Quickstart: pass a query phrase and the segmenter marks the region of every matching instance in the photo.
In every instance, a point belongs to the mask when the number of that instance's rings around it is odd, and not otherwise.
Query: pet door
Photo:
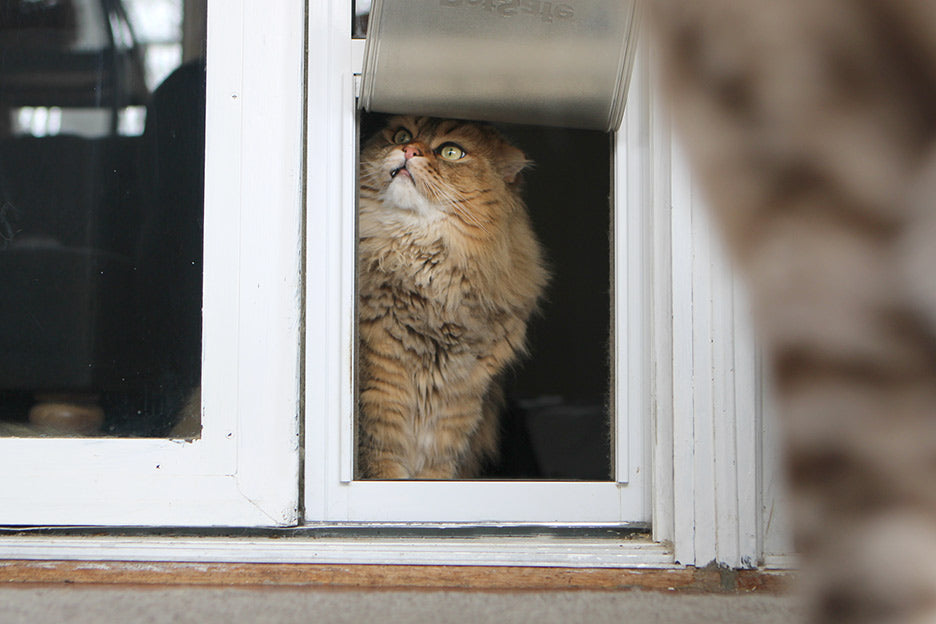
[[[500,461],[487,478],[604,481],[615,479],[614,426],[613,311],[613,210],[607,199],[612,196],[613,131],[621,124],[636,38],[636,4],[632,2],[593,2],[586,6],[552,2],[493,0],[441,0],[414,2],[358,2],[353,31],[367,34],[359,105],[363,110],[360,140],[365,141],[386,120],[380,113],[411,114],[490,121],[536,164],[524,174],[524,195],[552,275],[540,312],[532,317],[527,336],[531,354],[510,371],[506,378],[507,414],[503,416]]]

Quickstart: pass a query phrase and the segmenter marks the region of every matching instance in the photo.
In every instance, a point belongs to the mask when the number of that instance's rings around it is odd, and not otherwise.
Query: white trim
[[[353,362],[353,292],[355,196],[353,138],[355,111],[352,91],[346,88],[351,80],[350,4],[344,0],[337,2],[310,2],[308,25],[307,157],[305,379],[305,480],[304,503],[306,520],[321,520],[328,517],[327,483],[347,482],[350,476],[340,465],[349,463],[353,441],[341,434],[351,431]],[[336,448],[343,457],[343,462],[325,461],[334,457]]]
[[[673,448],[675,557],[682,564],[703,566],[713,561],[733,567],[752,567],[758,562],[757,445],[757,423],[760,417],[753,340],[749,332],[743,298],[721,250],[702,202],[679,149],[672,149],[672,208],[673,368],[674,444]]]
[[[271,526],[296,523],[298,503],[298,381],[299,272],[301,213],[302,62],[304,2],[288,0],[271,5],[240,0],[228,0],[220,11],[212,1],[209,19],[207,90],[203,406],[203,433],[195,442],[146,439],[0,439],[0,524],[193,525]],[[249,23],[250,37],[243,37]]]
[[[790,506],[789,495],[781,467],[782,433],[777,417],[776,407],[769,383],[761,375],[761,390],[760,395],[762,418],[760,424],[760,437],[759,454],[761,458],[761,473],[758,483],[759,487],[761,516],[759,541],[765,564],[785,566],[794,555],[792,528],[789,516]],[[763,364],[759,362],[759,368],[763,369]]]
[[[672,327],[671,341],[672,347],[673,470],[674,492],[674,540],[676,560],[696,562],[695,533],[696,523],[694,502],[696,487],[694,480],[694,455],[695,447],[694,426],[693,368],[691,311],[692,307],[692,273],[685,268],[692,266],[690,224],[688,218],[677,219],[676,211],[679,206],[687,206],[686,192],[689,184],[681,182],[689,174],[672,163],[672,204],[671,213]]]
[[[607,539],[537,537],[469,538],[319,538],[231,538],[209,537],[177,538],[67,537],[17,536],[0,539],[0,560],[54,560],[273,563],[494,566],[568,567],[579,568],[674,568],[672,555],[664,546],[647,541],[618,541]]]
[[[745,300],[736,277],[731,272],[701,199],[688,175],[676,174],[673,179],[677,188],[673,205],[674,228],[680,232],[679,243],[674,238],[674,246],[684,246],[687,265],[676,265],[674,271],[691,271],[691,282],[679,282],[681,288],[690,288],[677,296],[687,307],[674,306],[674,322],[690,333],[683,336],[692,352],[691,369],[674,386],[674,393],[691,395],[691,411],[676,414],[692,432],[676,447],[674,473],[687,481],[681,492],[692,492],[684,509],[692,508],[693,532],[691,548],[677,549],[677,560],[702,566],[713,560],[733,567],[753,567],[758,560],[757,449],[757,424],[760,418],[756,359]],[[684,171],[681,154],[677,152],[679,156],[674,171]],[[691,466],[679,459],[684,454],[692,458]]]
[[[230,38],[222,50],[209,35],[205,255],[205,352],[204,369],[205,435],[210,434],[211,415],[234,411],[237,416],[237,486],[244,496],[260,507],[274,510],[270,519],[276,524],[292,524],[298,520],[298,434],[300,287],[302,168],[303,29],[304,1],[287,0],[271,5],[242,1],[240,7],[228,1],[223,10],[209,12],[209,34],[219,32]],[[219,59],[236,49],[241,80],[227,83],[213,76]],[[235,324],[234,330],[218,331],[221,319],[230,316]],[[232,241],[238,241],[236,273],[230,266]],[[238,177],[233,179],[228,160],[231,156],[239,161]],[[233,18],[221,28],[211,28],[231,14]],[[239,207],[237,219],[232,218],[231,207]],[[248,24],[252,37],[242,36]],[[214,141],[233,143],[217,146]]]
[[[736,555],[725,558],[736,566],[748,568],[756,565],[763,556],[759,539],[761,519],[759,478],[761,471],[759,427],[761,421],[765,416],[761,408],[761,375],[749,304],[746,293],[736,278],[733,284],[733,318],[732,327],[725,330],[733,332],[734,357],[726,373],[733,376],[735,428],[734,451],[736,455],[734,464],[738,522]]]
[[[354,481],[337,487],[331,494],[325,521],[372,522],[451,522],[608,523],[646,521],[645,516],[622,517],[622,510],[627,513],[643,507],[642,493],[634,488],[624,487],[612,482],[493,481],[437,482],[376,482]]]
[[[616,406],[621,425],[615,432],[618,483],[520,481],[512,482],[361,482],[352,480],[353,442],[352,436],[354,336],[353,313],[355,178],[354,74],[359,42],[350,39],[349,6],[341,1],[317,4],[310,9],[309,34],[307,262],[306,267],[306,442],[305,521],[456,522],[649,522],[650,514],[647,428],[649,404],[645,301],[649,288],[643,267],[645,248],[644,163],[646,147],[632,149],[632,143],[644,140],[639,120],[628,116],[627,129],[618,133],[614,174],[618,205],[615,223],[618,244],[615,259],[617,320],[615,334]]]
[[[794,554],[779,554],[773,555],[767,554],[763,559],[762,568],[768,570],[797,570],[800,566],[800,561],[798,556]]]
[[[650,364],[647,311],[650,292],[646,256],[647,224],[647,193],[646,174],[649,168],[647,143],[645,139],[647,103],[642,73],[630,81],[630,90],[621,128],[615,135],[613,193],[616,203],[612,221],[614,247],[613,251],[614,325],[613,338],[615,415],[614,440],[615,481],[623,485],[638,476],[631,471],[643,469],[646,475],[646,463],[637,459],[649,457],[645,434],[649,420],[649,368]],[[642,67],[642,59],[636,59],[634,66]],[[649,509],[649,495],[645,507]],[[636,483],[648,482],[641,478]]]
[[[763,556],[759,429],[761,420],[760,374],[744,296],[709,224],[709,216],[672,133],[668,113],[653,100],[647,128],[651,150],[652,260],[653,308],[652,312],[654,505],[653,538],[673,543],[676,562],[703,567],[712,561],[732,567],[753,567]]]
[[[645,61],[635,65],[635,70],[643,73],[643,82],[648,93],[645,134],[650,163],[649,182],[650,197],[647,203],[651,209],[651,290],[652,322],[650,331],[652,366],[651,386],[652,406],[652,424],[651,453],[653,460],[653,509],[652,532],[654,540],[676,543],[675,504],[674,446],[676,438],[674,418],[673,315],[672,267],[673,263],[671,215],[671,166],[669,132],[669,118],[660,108],[659,99],[649,77],[654,60],[651,55],[652,48],[644,44],[640,57]]]

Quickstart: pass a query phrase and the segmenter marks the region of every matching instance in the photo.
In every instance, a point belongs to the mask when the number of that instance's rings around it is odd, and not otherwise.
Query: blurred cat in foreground
[[[804,586],[812,591],[811,616],[815,622],[936,622],[936,174],[936,3],[917,0],[695,0],[656,0],[650,3],[652,33],[662,62],[665,86],[691,161],[701,181],[729,249],[751,292],[755,321],[781,402],[797,547],[804,557]]]

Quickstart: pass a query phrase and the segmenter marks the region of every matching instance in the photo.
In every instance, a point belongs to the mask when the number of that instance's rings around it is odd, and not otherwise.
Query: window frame
[[[197,440],[78,438],[0,438],[0,524],[18,525],[185,526],[284,526],[298,522],[299,442],[298,423],[301,253],[304,1],[286,0],[271,5],[243,0],[227,0],[223,6],[211,1],[208,19],[206,166],[203,323],[202,436]]]

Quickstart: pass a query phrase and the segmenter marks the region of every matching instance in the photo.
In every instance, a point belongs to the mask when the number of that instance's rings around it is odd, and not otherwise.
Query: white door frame
[[[766,418],[755,352],[745,321],[744,302],[712,244],[714,239],[699,210],[701,202],[674,145],[668,120],[651,88],[651,60],[645,47],[635,68],[627,116],[618,138],[629,146],[617,163],[616,179],[631,210],[615,223],[628,263],[615,277],[641,293],[641,308],[626,307],[626,352],[645,354],[626,370],[628,413],[649,414],[643,472],[652,472],[649,488],[654,543],[580,539],[317,539],[0,537],[0,557],[207,561],[278,561],[352,563],[458,563],[478,565],[576,565],[622,567],[722,564],[740,568],[756,564],[764,554],[779,562],[785,555],[784,529],[774,523],[774,469],[761,467],[761,456],[773,456],[773,423]],[[252,479],[246,490],[262,497],[262,487],[295,484],[293,431],[285,420],[271,430],[239,407],[253,395],[255,414],[295,413],[296,376],[291,364],[297,333],[295,262],[300,155],[284,136],[274,140],[243,129],[263,107],[282,135],[301,134],[291,85],[303,85],[296,62],[302,39],[289,21],[298,2],[276,3],[276,18],[265,16],[269,3],[228,2],[224,17],[213,15],[236,40],[210,42],[215,50],[231,45],[225,73],[216,64],[209,105],[227,110],[230,123],[213,126],[226,135],[215,138],[237,155],[238,170],[216,163],[209,175],[235,180],[244,189],[229,192],[226,202],[238,208],[238,223],[256,223],[260,212],[268,219],[264,236],[280,241],[261,250],[243,239],[214,238],[218,263],[224,242],[238,241],[238,258],[283,254],[274,272],[248,271],[252,281],[231,274],[215,281],[218,307],[224,305],[221,292],[242,292],[228,301],[233,311],[258,305],[263,297],[250,298],[255,285],[285,284],[260,324],[249,321],[258,312],[232,314],[206,338],[206,370],[211,370],[211,349],[232,368],[206,376],[205,438],[197,443],[123,440],[0,440],[1,491],[3,520],[36,524],[217,524],[290,523],[297,519],[289,492],[277,493],[288,513],[268,512],[238,491],[246,475],[239,467],[269,461],[275,469]],[[349,259],[353,254],[353,153],[347,148],[354,142],[353,77],[334,68],[360,66],[360,45],[348,45],[345,30],[350,14],[347,0],[308,3],[307,110],[321,112],[330,122],[308,124],[306,159],[305,366],[305,518],[350,518],[346,507],[331,509],[325,483],[351,479],[347,463],[334,462],[326,469],[316,463],[335,443],[347,457],[353,441],[342,436],[342,419],[350,419],[352,355],[347,344],[354,323]],[[90,458],[102,467],[102,455],[113,455],[103,470],[85,471],[57,489],[43,480],[61,479],[63,471],[35,458],[67,458],[60,464],[71,468]],[[268,354],[251,370],[235,347],[245,324],[266,329],[252,334],[254,353]],[[260,66],[246,60],[271,44],[279,47],[279,61]],[[239,371],[241,399],[234,400],[223,381]],[[61,496],[104,484],[98,496],[61,500]],[[284,195],[276,205],[259,188],[265,181]],[[248,511],[233,510],[226,498],[235,489]],[[273,392],[279,404],[275,412],[256,405]],[[97,513],[74,514],[90,503],[105,502]],[[217,459],[188,459],[217,446]],[[201,505],[201,512],[166,510],[180,500],[181,509]],[[285,155],[273,167],[269,153]],[[245,74],[240,80],[236,69],[243,60]],[[291,146],[284,151],[274,145],[279,140]]]

